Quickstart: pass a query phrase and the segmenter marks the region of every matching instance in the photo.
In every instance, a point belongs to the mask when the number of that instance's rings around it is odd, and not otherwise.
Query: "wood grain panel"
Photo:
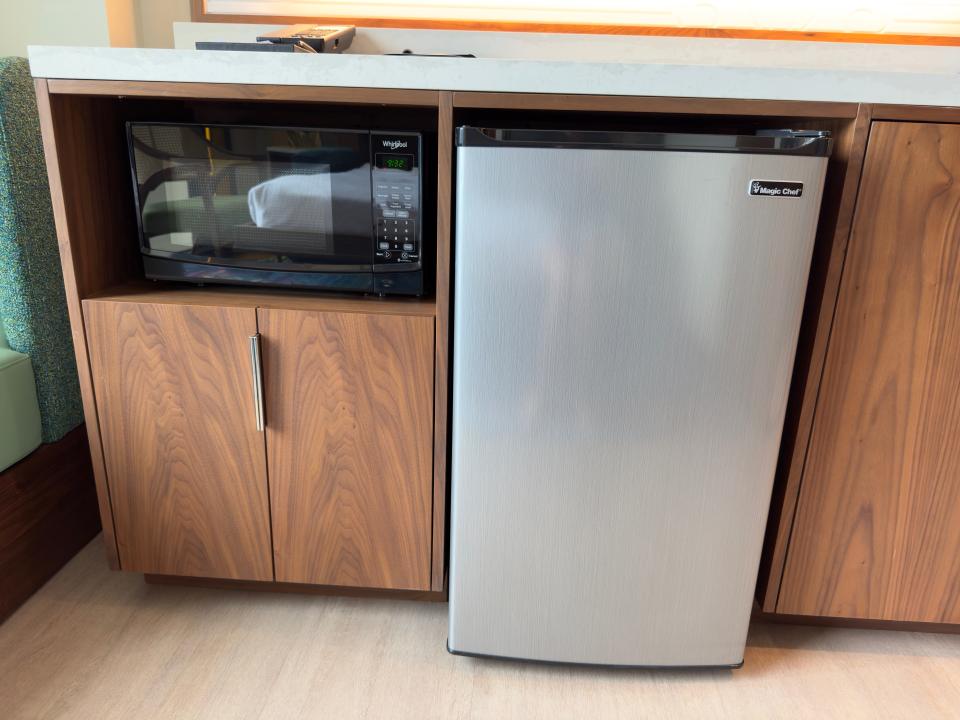
[[[325,294],[301,291],[250,287],[209,286],[201,287],[185,284],[165,284],[147,281],[122,284],[93,295],[94,299],[152,304],[156,303],[213,307],[230,307],[294,309],[328,312],[355,312],[375,314],[392,314],[433,316],[435,311],[434,300],[427,298],[410,298],[339,294]]]
[[[872,104],[871,111],[873,118],[877,120],[895,120],[923,122],[960,123],[960,107],[952,106],[919,106],[888,104]]]
[[[120,281],[127,266],[123,259],[127,254],[115,248],[111,254],[106,246],[116,239],[119,228],[109,221],[110,211],[91,194],[114,185],[92,182],[85,173],[98,172],[106,158],[91,156],[103,151],[108,159],[118,149],[104,147],[83,137],[82,130],[90,131],[97,120],[103,121],[109,129],[110,119],[93,113],[88,103],[62,102],[52,105],[46,80],[38,79],[34,83],[56,229],[76,363],[107,558],[112,569],[120,569],[112,511],[101,443],[101,437],[88,357],[81,300],[85,293]]]
[[[61,94],[79,96],[182,98],[234,100],[316,102],[351,104],[372,104],[435,107],[438,102],[438,92],[434,90],[275,85],[224,83],[112,80],[48,79],[49,93],[56,95]]]
[[[798,345],[788,402],[773,498],[758,582],[758,598],[765,612],[774,612],[780,588],[813,421],[852,223],[870,125],[870,106],[862,106],[855,122],[812,120],[793,124],[811,129],[828,129],[834,134],[834,149],[829,164]]]
[[[445,584],[446,558],[448,469],[449,361],[450,346],[449,323],[451,299],[450,290],[452,237],[453,119],[453,93],[443,91],[440,95],[438,126],[436,265],[436,334],[435,347],[433,469],[433,543],[431,579],[431,590],[443,592]]]
[[[44,131],[45,152],[49,151],[48,164],[52,195],[55,191],[59,200],[54,202],[55,216],[59,208],[63,215],[62,234],[58,224],[58,236],[62,257],[65,250],[69,252],[70,267],[66,269],[81,299],[106,287],[144,276],[137,241],[136,215],[129,210],[134,205],[121,104],[112,99],[80,96],[59,96],[45,91],[37,103],[41,108],[41,126]]]
[[[257,312],[263,341],[268,455],[276,579],[283,582],[420,590],[430,590],[434,326],[433,318],[312,312],[266,309]]]
[[[960,623],[960,311],[960,125],[873,123],[852,234],[777,611],[783,613],[922,622]]]
[[[838,118],[856,118],[858,105],[854,103],[772,100],[635,96],[528,93],[458,91],[452,94],[454,106],[461,108],[629,113],[704,114],[718,115]]]
[[[256,310],[247,308],[214,308],[86,300],[84,310],[119,552],[123,569],[151,573],[256,580],[273,580],[264,440],[255,427],[248,340],[256,331]]]
[[[76,427],[57,442],[42,445],[24,459],[0,473],[0,614],[0,623],[49,579],[100,531],[95,488],[86,433],[83,427]]]

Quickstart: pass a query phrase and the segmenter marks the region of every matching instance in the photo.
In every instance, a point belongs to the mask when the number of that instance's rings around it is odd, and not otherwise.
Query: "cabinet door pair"
[[[156,574],[400,589],[430,588],[434,324],[433,317],[88,300],[84,307],[97,405],[121,567],[125,570]],[[257,369],[250,352],[250,338],[260,333],[264,431],[258,430],[255,381]]]

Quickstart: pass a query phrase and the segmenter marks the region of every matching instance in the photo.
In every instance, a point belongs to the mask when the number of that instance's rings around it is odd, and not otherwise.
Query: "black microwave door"
[[[211,265],[293,271],[369,272],[373,257],[369,148],[369,136],[367,132],[271,127],[130,123],[129,130],[139,208],[142,251],[150,256]]]

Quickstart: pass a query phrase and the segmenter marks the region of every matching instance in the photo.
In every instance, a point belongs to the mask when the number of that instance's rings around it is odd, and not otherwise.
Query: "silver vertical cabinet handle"
[[[262,370],[260,340],[261,334],[257,333],[249,337],[249,346],[252,375],[252,385],[254,400],[255,418],[256,428],[258,432],[263,432],[265,427]]]

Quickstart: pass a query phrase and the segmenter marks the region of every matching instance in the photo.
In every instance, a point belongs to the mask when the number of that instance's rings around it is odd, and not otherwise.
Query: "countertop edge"
[[[91,80],[188,82],[269,85],[384,88],[389,89],[631,96],[868,103],[930,106],[960,106],[960,73],[875,70],[853,70],[595,62],[523,59],[406,57],[375,55],[313,55],[155,49],[31,46],[28,50],[32,75],[37,78]]]

